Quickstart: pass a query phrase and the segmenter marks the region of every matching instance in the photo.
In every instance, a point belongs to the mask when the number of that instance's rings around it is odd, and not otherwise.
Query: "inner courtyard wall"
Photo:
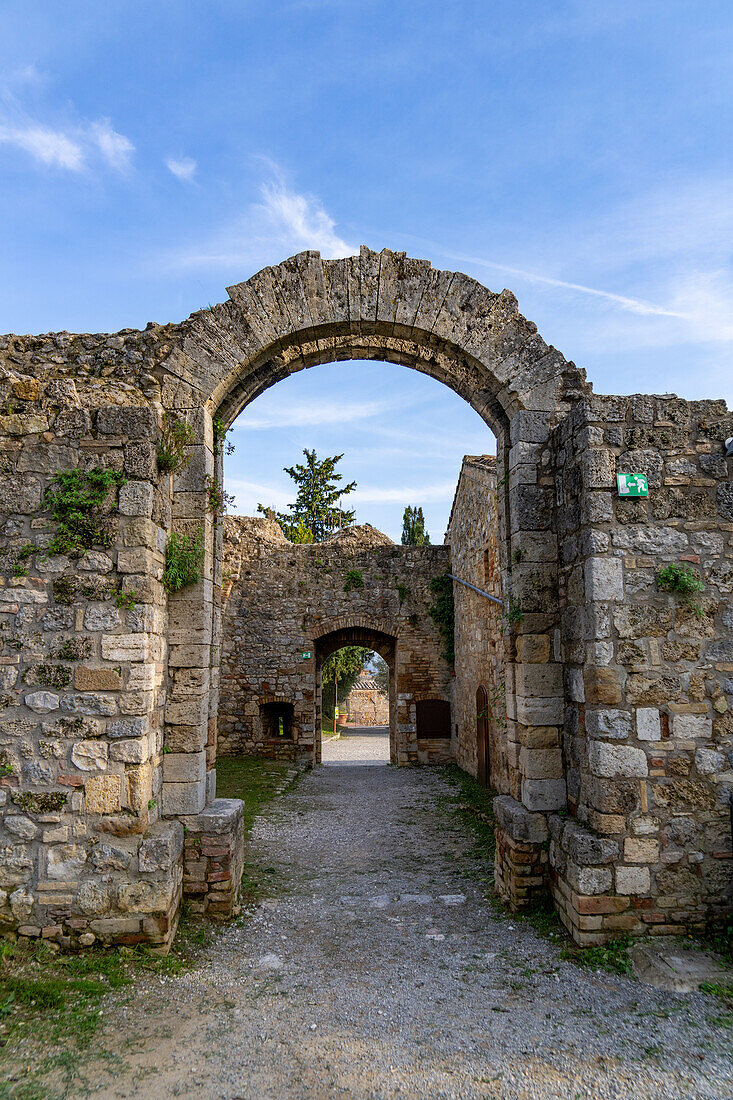
[[[488,701],[488,719],[490,774],[488,785],[500,792],[521,798],[518,743],[510,740],[510,732],[515,734],[516,724],[508,729],[504,648],[512,643],[505,636],[506,624],[502,617],[502,607],[459,582],[464,581],[502,600],[502,592],[498,537],[496,460],[494,456],[466,456],[463,461],[445,539],[450,548],[453,582],[455,647],[455,676],[453,682],[453,711],[456,763],[471,775],[478,776],[477,741],[477,690],[484,687]]]
[[[219,754],[247,753],[296,759],[311,763],[318,759],[320,720],[318,641],[329,632],[357,627],[373,629],[394,639],[394,707],[391,754],[396,763],[413,763],[450,758],[450,744],[416,738],[416,702],[427,697],[449,701],[451,670],[443,655],[444,642],[428,610],[435,598],[429,589],[431,581],[448,570],[449,550],[445,546],[409,547],[395,545],[386,536],[368,527],[349,528],[322,543],[298,545],[287,542],[276,522],[267,518],[225,517],[224,526],[223,646],[218,727]],[[293,705],[292,739],[269,736],[260,719],[260,707],[274,701]]]

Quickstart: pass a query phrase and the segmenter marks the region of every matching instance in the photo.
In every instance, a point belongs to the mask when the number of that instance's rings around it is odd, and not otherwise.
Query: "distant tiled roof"
[[[363,678],[356,681],[352,686],[351,690],[374,690],[378,691],[380,690],[377,684],[373,678],[369,677],[370,678]]]

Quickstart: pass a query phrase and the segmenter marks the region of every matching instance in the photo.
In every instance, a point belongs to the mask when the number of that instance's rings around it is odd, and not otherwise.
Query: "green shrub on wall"
[[[45,494],[44,503],[59,526],[47,549],[48,555],[65,554],[80,556],[85,550],[98,546],[108,548],[113,540],[109,514],[117,510],[116,493],[125,480],[122,474],[109,468],[95,468],[88,471],[77,469],[63,471],[56,474]]]
[[[200,528],[194,538],[173,532],[167,541],[165,556],[165,567],[162,580],[163,585],[168,593],[175,592],[198,582],[201,578],[201,568],[205,553],[203,541],[203,532]]]
[[[433,578],[430,583],[430,590],[436,598],[434,603],[428,607],[429,613],[435,622],[445,644],[443,655],[451,667],[455,661],[453,582],[448,572]]]

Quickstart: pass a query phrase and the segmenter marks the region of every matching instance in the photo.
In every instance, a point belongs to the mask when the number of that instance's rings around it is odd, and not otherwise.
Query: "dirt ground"
[[[117,1098],[195,1097],[199,1100],[299,1100],[303,1098],[500,1098],[504,1100],[598,1100],[731,1100],[733,1087],[730,1017],[713,996],[664,994],[629,977],[585,970],[561,958],[560,945],[537,935],[529,925],[497,910],[486,897],[486,867],[475,851],[475,837],[455,811],[458,794],[449,774],[441,770],[333,764],[310,771],[257,819],[247,847],[251,873],[267,884],[268,896],[214,938],[192,969],[179,975],[145,977],[132,997],[110,998],[104,1009],[106,1022],[87,1059],[53,1095]]]

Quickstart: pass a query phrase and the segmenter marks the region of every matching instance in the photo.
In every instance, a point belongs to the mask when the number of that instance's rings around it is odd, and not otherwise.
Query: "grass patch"
[[[493,802],[496,792],[483,787],[471,776],[455,765],[451,764],[442,769],[447,779],[456,790],[456,794],[451,798],[456,816],[467,826],[475,841],[474,855],[485,862],[485,870],[493,884],[493,864],[496,846],[495,835],[496,822],[493,812]]]
[[[333,736],[335,731],[334,728],[334,718],[328,718],[324,716],[321,722],[321,729],[322,735]]]
[[[569,945],[562,950],[562,958],[571,961],[584,968],[605,970],[617,974],[629,974],[632,970],[631,960],[628,954],[628,950],[633,941],[628,937],[621,937],[605,944],[584,948]]]
[[[238,798],[244,801],[244,816],[245,836],[249,831],[255,818],[266,804],[277,795],[277,789],[281,784],[291,764],[279,761],[255,757],[220,757],[216,763],[217,779],[217,796],[225,798]]]
[[[183,919],[174,946],[168,957],[153,955],[142,948],[92,949],[73,955],[56,953],[43,940],[27,943],[0,942],[0,1046],[8,1068],[0,1081],[0,1099],[22,1100],[57,1095],[44,1086],[43,1077],[61,1070],[68,1082],[80,1075],[86,1051],[104,1020],[105,997],[121,992],[144,974],[171,975],[191,966],[212,934],[208,926]],[[22,1056],[22,1072],[13,1063]]]

